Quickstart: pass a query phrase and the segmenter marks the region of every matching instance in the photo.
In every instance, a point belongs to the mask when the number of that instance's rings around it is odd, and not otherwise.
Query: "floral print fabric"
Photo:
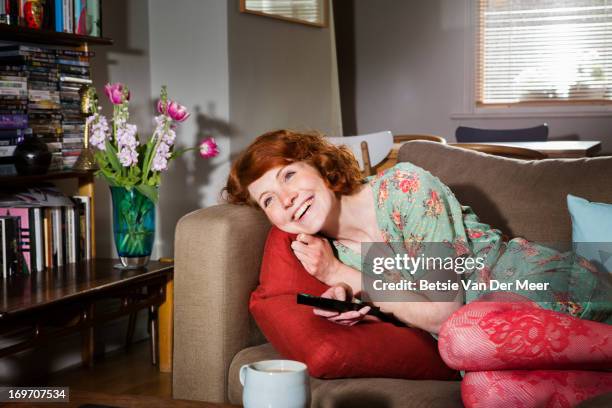
[[[525,280],[533,284],[548,283],[548,291],[518,290],[514,292],[535,302],[542,307],[585,319],[612,322],[612,284],[609,276],[600,272],[594,265],[570,252],[563,253],[551,248],[518,238],[505,242],[501,232],[481,222],[471,208],[460,204],[449,188],[429,172],[410,163],[402,162],[366,180],[371,186],[375,204],[378,226],[386,243],[402,243],[403,249],[411,256],[415,256],[421,252],[426,243],[444,243],[458,256],[479,257],[485,259],[485,267],[463,275],[463,279],[487,283],[491,281],[510,282]],[[361,256],[337,241],[331,241],[337,250],[340,261],[361,271]],[[479,299],[490,292],[470,287],[465,294],[466,303]]]

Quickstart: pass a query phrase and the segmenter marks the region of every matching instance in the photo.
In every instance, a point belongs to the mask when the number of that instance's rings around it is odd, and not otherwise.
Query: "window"
[[[240,8],[242,12],[262,15],[305,24],[320,27],[325,27],[327,23],[326,20],[326,14],[327,0],[240,0]]]
[[[560,104],[583,103],[612,104],[612,0],[479,0],[479,30],[476,93],[477,106],[547,104],[556,103]]]

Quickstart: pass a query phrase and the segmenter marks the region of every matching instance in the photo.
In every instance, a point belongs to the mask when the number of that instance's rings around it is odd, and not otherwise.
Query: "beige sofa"
[[[209,401],[240,403],[242,388],[238,380],[237,369],[246,362],[280,357],[262,335],[248,312],[248,297],[257,284],[262,251],[270,225],[261,212],[241,206],[219,205],[190,213],[181,219],[177,225],[175,247],[175,330],[173,380],[173,397]],[[452,188],[461,203],[472,206],[482,220],[501,229],[509,236],[520,236],[539,242],[571,241],[571,224],[566,205],[566,194],[571,193],[595,201],[612,202],[612,157],[587,159],[524,161],[497,157],[432,142],[414,141],[403,146],[398,155],[399,161],[409,161],[430,171]],[[419,381],[374,378],[368,379],[312,380],[313,407],[461,407],[460,382]]]

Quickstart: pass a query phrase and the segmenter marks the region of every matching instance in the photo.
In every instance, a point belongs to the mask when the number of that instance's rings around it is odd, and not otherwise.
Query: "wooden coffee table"
[[[164,407],[177,408],[235,408],[240,406],[235,405],[211,403],[200,401],[178,400],[173,399],[148,396],[130,395],[119,395],[74,391],[70,391],[70,403],[8,403],[2,407],[22,408],[26,406],[30,407],[49,408],[56,408],[79,407],[86,404],[95,404],[103,406],[126,408],[160,408]]]

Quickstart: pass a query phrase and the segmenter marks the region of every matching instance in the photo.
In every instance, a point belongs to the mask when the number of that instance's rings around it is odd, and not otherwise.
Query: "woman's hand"
[[[334,311],[325,310],[316,308],[313,310],[316,315],[324,317],[335,323],[348,326],[352,326],[365,318],[370,308],[369,306],[365,306],[357,311],[350,311],[341,313]],[[340,284],[336,286],[332,286],[321,295],[321,297],[339,300],[341,301],[350,300],[352,297],[349,286]]]
[[[302,264],[308,273],[322,282],[332,286],[334,282],[334,274],[337,273],[340,262],[334,255],[330,244],[327,239],[302,233],[298,235],[296,240],[291,243],[291,247],[295,254]]]

